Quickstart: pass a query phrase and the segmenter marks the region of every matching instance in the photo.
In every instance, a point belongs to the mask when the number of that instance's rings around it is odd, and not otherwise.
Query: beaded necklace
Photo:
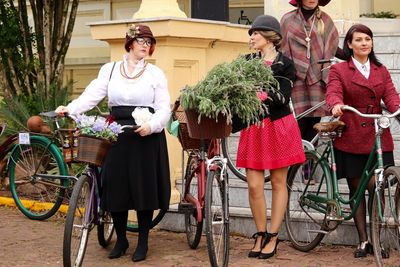
[[[123,77],[129,79],[136,79],[140,77],[144,72],[147,66],[147,62],[145,62],[145,63],[142,70],[138,73],[135,76],[131,77],[127,74],[123,63],[120,64],[120,72]]]

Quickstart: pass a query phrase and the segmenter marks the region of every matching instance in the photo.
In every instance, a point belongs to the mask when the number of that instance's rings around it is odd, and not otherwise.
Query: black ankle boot
[[[128,249],[129,245],[128,241],[126,240],[122,241],[118,241],[118,239],[114,247],[110,253],[109,253],[108,257],[109,259],[113,259],[118,258],[125,254],[127,249]]]
[[[280,240],[277,237],[276,241],[275,246],[273,251],[269,253],[264,253],[261,251],[260,255],[257,257],[260,259],[266,259],[270,258],[275,255],[277,251],[277,247]],[[262,245],[262,249],[271,241],[272,237],[274,237],[278,235],[278,233],[266,233],[267,236],[264,241]]]
[[[148,249],[147,245],[145,246],[138,246],[135,251],[132,257],[132,261],[135,262],[142,261],[146,259],[146,257]]]

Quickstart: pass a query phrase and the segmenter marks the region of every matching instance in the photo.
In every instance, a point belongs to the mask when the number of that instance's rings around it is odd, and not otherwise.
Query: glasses
[[[146,44],[147,46],[151,46],[152,44],[153,43],[151,39],[137,38],[136,37],[136,41],[139,45],[143,45]]]

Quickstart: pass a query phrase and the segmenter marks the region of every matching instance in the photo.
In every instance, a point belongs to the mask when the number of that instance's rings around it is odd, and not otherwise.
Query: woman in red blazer
[[[375,132],[373,119],[362,118],[351,112],[343,112],[341,109],[343,105],[349,105],[364,113],[381,113],[382,109],[380,104],[382,99],[390,113],[394,112],[399,108],[400,100],[388,71],[377,59],[373,50],[373,33],[366,25],[356,24],[349,29],[344,40],[343,48],[347,61],[332,66],[329,73],[326,98],[328,108],[334,116],[341,116],[341,120],[346,123],[346,129],[341,137],[336,138],[334,144],[337,163],[337,173],[339,178],[346,177],[350,192],[350,196],[354,195],[360,180],[361,174],[368,158],[369,153],[374,143],[374,136]],[[368,240],[366,225],[366,203],[365,198],[361,203],[354,217],[355,224],[357,228],[360,243],[354,253],[354,257],[363,257],[373,253],[372,247]],[[394,165],[393,152],[394,148],[393,141],[389,129],[385,129],[382,136],[382,146],[385,165]],[[374,182],[372,178],[368,186],[369,195],[373,194]]]

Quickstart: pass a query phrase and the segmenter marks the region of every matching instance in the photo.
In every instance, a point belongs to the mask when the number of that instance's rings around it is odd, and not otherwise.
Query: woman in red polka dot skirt
[[[297,122],[294,117],[289,106],[292,82],[295,78],[295,71],[292,61],[281,54],[278,50],[282,38],[279,23],[273,16],[263,15],[256,18],[249,32],[251,46],[260,52],[257,56],[263,57],[265,64],[270,66],[281,87],[276,93],[259,92],[258,96],[269,108],[269,115],[258,125],[253,125],[241,132],[237,158],[237,167],[246,168],[250,206],[258,233],[254,233],[255,243],[248,256],[266,259],[275,255],[277,246],[279,241],[277,237],[282,223],[288,200],[288,195],[286,184],[289,165],[305,162],[305,157],[301,141],[300,133]],[[270,172],[272,187],[271,220],[268,232],[267,230],[266,202],[264,192],[264,172],[267,168]]]

